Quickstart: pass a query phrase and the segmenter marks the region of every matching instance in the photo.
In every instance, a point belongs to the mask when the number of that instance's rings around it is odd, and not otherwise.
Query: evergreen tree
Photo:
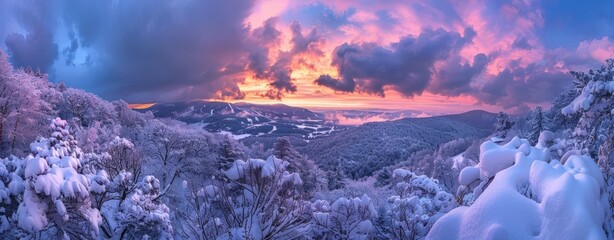
[[[570,104],[578,95],[578,91],[575,89],[569,89],[556,97],[549,111],[545,115],[549,120],[546,128],[554,132],[561,130],[574,128],[579,119],[579,114],[573,114],[569,116],[562,114],[561,110],[566,106]]]
[[[497,137],[504,139],[511,128],[514,124],[511,120],[510,122],[509,116],[505,113],[503,112],[499,112],[495,124],[495,132],[494,136]]]
[[[598,163],[603,173],[607,185],[606,190],[609,194],[610,209],[606,209],[607,220],[604,224],[604,228],[609,238],[614,237],[614,125],[612,121],[614,117],[614,87],[614,59],[607,59],[606,64],[595,70],[590,69],[588,73],[580,72],[571,72],[576,79],[574,83],[579,93],[577,97],[567,106],[560,111],[565,115],[573,117],[580,116],[573,134],[575,142],[575,148],[598,159]]]
[[[338,164],[337,164],[329,171],[327,171],[326,176],[328,183],[328,189],[331,190],[340,189],[344,187],[345,185],[345,181],[347,178],[343,167]]]
[[[80,239],[97,238],[101,221],[100,211],[92,206],[92,199],[90,193],[100,193],[105,192],[109,181],[103,178],[105,174],[100,175],[96,182],[90,182],[87,176],[81,173],[83,154],[74,137],[67,127],[67,121],[56,118],[52,122],[50,127],[53,131],[50,138],[40,138],[31,144],[32,154],[24,159],[25,188],[22,201],[17,211],[20,227],[33,234],[46,231],[55,238],[74,239]]]
[[[392,172],[387,166],[380,171],[378,173],[376,179],[375,186],[378,187],[386,186],[386,185],[390,184],[390,181],[392,177]]]
[[[537,142],[540,134],[545,128],[544,126],[545,124],[543,112],[541,107],[537,107],[533,113],[531,114],[530,123],[531,130],[530,131],[528,138],[530,140],[531,144],[535,145]]]
[[[319,172],[314,162],[298,152],[293,146],[290,141],[288,137],[280,137],[274,144],[273,150],[274,156],[285,161],[289,162],[288,170],[296,172],[300,174],[304,181],[303,187],[303,193],[309,195],[318,187],[318,177],[316,172]]]
[[[273,150],[274,156],[275,156],[280,159],[287,161],[290,159],[297,159],[301,157],[300,154],[295,149],[291,143],[288,137],[281,137],[277,139],[277,140],[274,144]]]
[[[223,140],[222,140],[220,152],[219,156],[220,156],[219,164],[218,169],[227,169],[231,167],[235,160],[246,159],[246,155],[244,151],[241,147],[241,145],[232,139],[227,135],[225,135]]]

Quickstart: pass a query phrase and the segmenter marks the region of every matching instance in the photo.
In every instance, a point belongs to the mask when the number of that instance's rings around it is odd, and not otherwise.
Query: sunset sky
[[[417,1],[400,0],[382,1],[240,1],[164,0],[142,1],[34,1],[0,0],[0,48],[7,52],[16,66],[38,68],[48,73],[52,80],[90,91],[110,100],[123,99],[130,103],[169,102],[202,99],[260,103],[279,103],[316,109],[409,109],[435,114],[460,112],[473,109],[494,111],[523,112],[538,105],[547,106],[562,91],[571,85],[568,71],[598,66],[607,58],[614,57],[614,0],[577,1],[499,1],[481,0],[455,1],[451,0]]]

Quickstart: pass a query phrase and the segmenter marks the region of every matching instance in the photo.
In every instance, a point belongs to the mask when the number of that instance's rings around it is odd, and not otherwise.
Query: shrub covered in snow
[[[229,169],[224,171],[224,180],[214,180],[214,184],[198,190],[192,191],[188,205],[190,209],[194,210],[193,214],[185,214],[194,220],[192,226],[200,230],[194,231],[181,229],[189,236],[196,238],[216,237],[222,239],[292,239],[303,235],[309,227],[309,204],[300,198],[299,192],[302,181],[299,174],[285,171],[289,163],[272,156],[266,160],[258,159],[236,160]]]
[[[8,234],[12,227],[16,225],[13,218],[16,209],[17,209],[24,192],[24,181],[22,160],[14,156],[4,159],[0,159],[0,238]]]
[[[373,228],[372,220],[378,217],[377,212],[368,196],[364,195],[360,198],[340,198],[334,201],[332,205],[327,201],[323,200],[318,200],[312,204],[313,218],[313,231],[316,239],[366,239]]]
[[[457,203],[453,195],[443,190],[436,179],[431,179],[424,175],[417,175],[410,171],[403,169],[396,169],[393,173],[393,178],[398,181],[394,189],[397,195],[390,197],[388,201],[392,204],[391,215],[392,220],[390,232],[393,238],[400,239],[423,239],[435,222],[443,215],[456,207]]]
[[[170,210],[166,205],[161,202],[160,195],[160,184],[159,180],[152,176],[145,176],[142,181],[137,184],[135,190],[121,206],[115,220],[117,221],[119,227],[116,231],[116,235],[121,239],[142,239],[146,237],[156,239],[172,239],[173,230],[169,215]]]

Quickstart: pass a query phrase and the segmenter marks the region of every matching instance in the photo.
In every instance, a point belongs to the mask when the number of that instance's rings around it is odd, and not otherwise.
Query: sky
[[[453,113],[476,109],[517,113],[539,106],[547,107],[558,94],[571,86],[570,70],[581,71],[600,66],[607,58],[614,57],[614,0],[572,1],[535,1],[523,0],[503,1],[481,0],[456,1],[452,0],[324,1],[205,0],[95,1],[0,0],[0,49],[8,53],[14,66],[35,68],[49,74],[51,80],[92,92],[108,100],[123,99],[130,103],[174,102],[200,99],[271,104],[280,103],[314,109],[395,109],[414,110],[432,114]]]

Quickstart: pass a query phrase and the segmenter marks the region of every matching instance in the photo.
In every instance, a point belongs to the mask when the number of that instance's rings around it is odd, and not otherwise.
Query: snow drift
[[[489,141],[481,145],[480,165],[464,170],[459,180],[464,183],[472,182],[472,178],[488,179],[492,175],[494,178],[472,205],[456,208],[438,220],[427,236],[427,239],[606,239],[602,226],[605,216],[605,210],[608,206],[602,173],[592,158],[582,155],[572,155],[561,161],[551,158],[543,144],[544,139],[540,138],[540,143],[535,147],[529,145],[527,140],[515,138],[505,145],[501,146]]]

